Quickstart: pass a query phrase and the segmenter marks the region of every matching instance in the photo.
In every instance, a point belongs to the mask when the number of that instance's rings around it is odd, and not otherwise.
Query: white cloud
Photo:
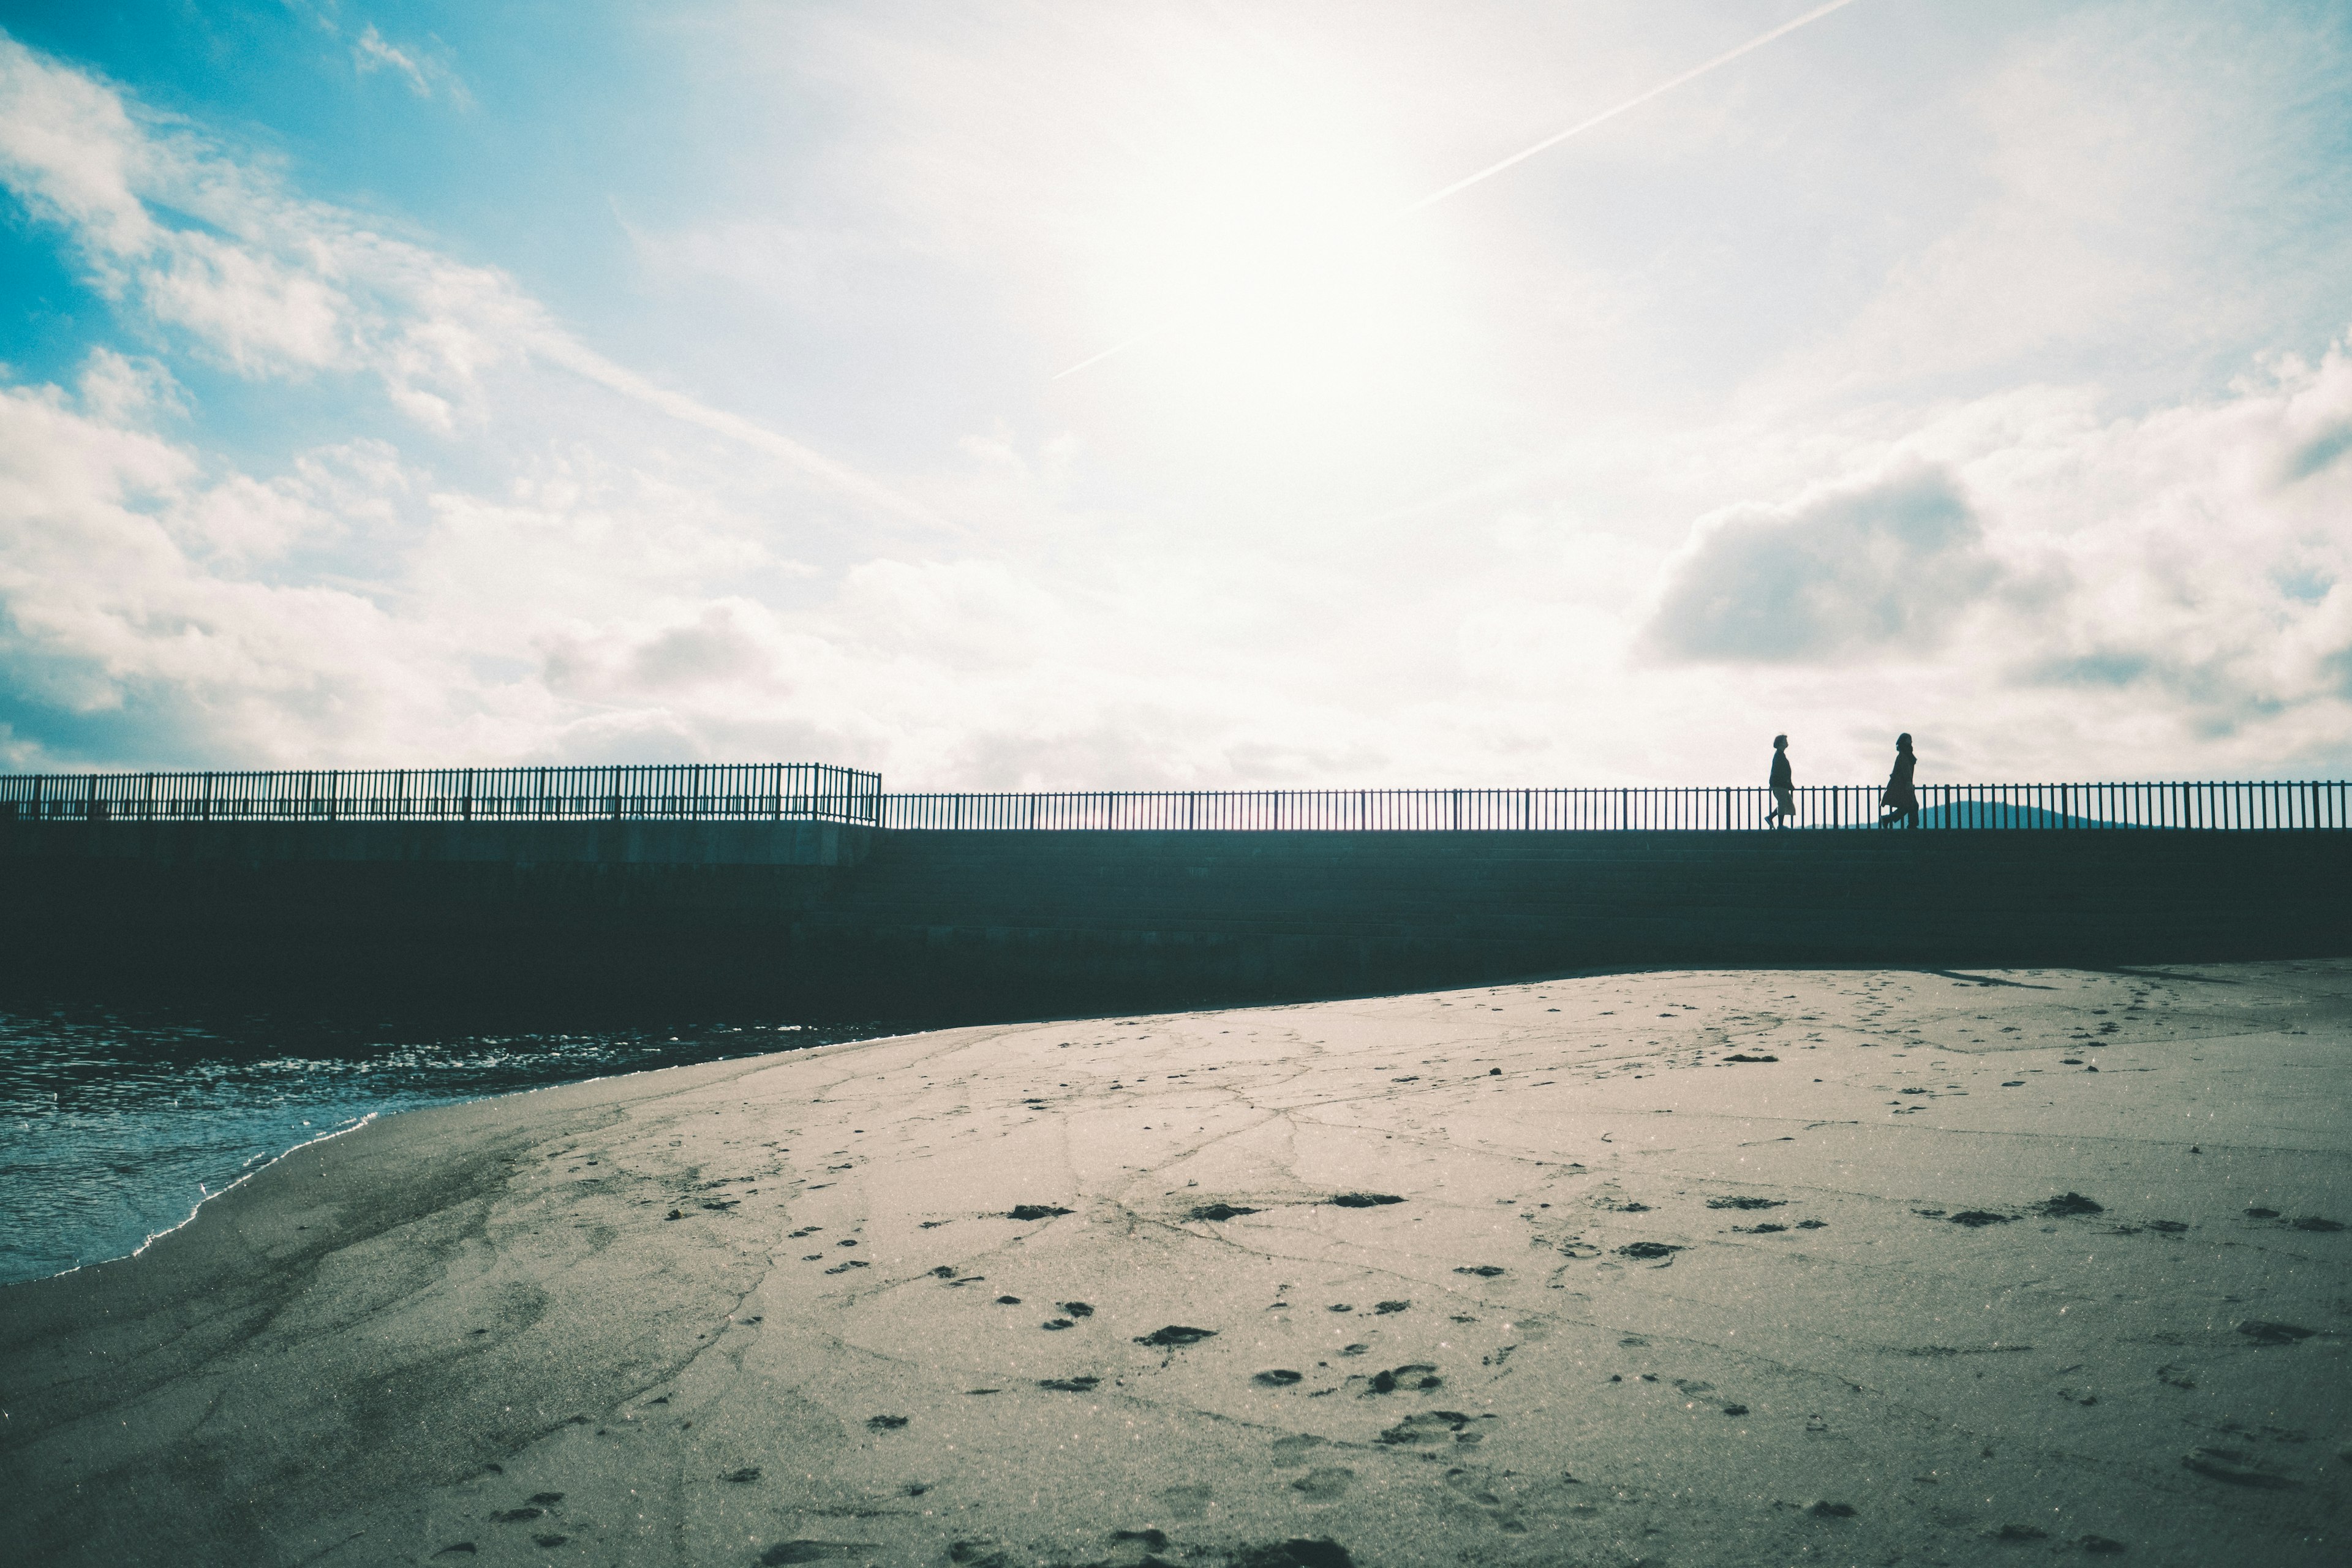
[[[74,413],[55,394],[0,389],[0,658],[12,694],[85,718],[146,704],[169,737],[214,756],[287,759],[362,747],[383,734],[399,708],[430,703],[431,673],[415,656],[415,637],[362,596],[314,584],[270,585],[219,574],[190,552],[237,555],[277,548],[304,523],[298,502],[242,478],[207,485],[192,456],[156,438]]]
[[[371,21],[352,44],[352,56],[355,68],[362,77],[379,69],[390,69],[402,77],[417,97],[431,98],[435,88],[425,65],[413,54],[386,41]]]
[[[136,298],[152,315],[244,374],[259,377],[342,372],[373,375],[396,408],[421,425],[442,432],[488,418],[486,377],[524,363],[557,368],[670,416],[753,448],[845,500],[936,528],[939,520],[898,491],[745,417],[712,407],[613,363],[554,323],[541,306],[498,270],[462,264],[420,245],[385,236],[350,212],[287,194],[275,180],[189,130],[139,121],[114,91],[0,35],[0,179],[37,215],[66,228],[100,286]]]
[[[1741,506],[1702,521],[1691,546],[1670,567],[1664,593],[1643,636],[1648,648],[1664,658],[1804,664],[1863,655],[1914,660],[1937,652],[1958,620],[2000,583],[2002,569],[1984,550],[1983,531],[1972,509],[1948,471],[1911,465],[1895,472],[1817,491],[1787,507]]]
[[[127,356],[101,345],[88,353],[77,383],[79,402],[84,410],[103,423],[120,426],[142,426],[158,417],[184,417],[188,412],[183,390],[167,367],[152,358]]]

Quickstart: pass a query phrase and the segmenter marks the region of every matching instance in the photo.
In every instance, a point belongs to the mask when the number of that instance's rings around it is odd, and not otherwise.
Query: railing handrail
[[[1774,802],[1766,785],[1581,786],[1549,788],[1315,789],[1181,791],[950,792],[884,795],[878,826],[907,830],[1399,831],[1732,831],[1765,828]],[[2338,829],[2352,826],[2352,784],[2342,781],[2136,781],[2109,783],[1922,784],[1917,826],[1933,829]],[[1881,785],[1800,785],[1795,827],[1845,828],[1875,826],[1881,815]]]
[[[773,763],[745,764],[565,765],[404,770],[326,770],[0,775],[0,819],[190,821],[506,820],[824,820],[873,824],[879,816],[880,775],[832,764]]]
[[[1767,827],[1774,798],[1765,786],[981,792],[883,794],[879,773],[822,763],[687,764],[0,775],[0,819],[107,821],[584,820],[826,820],[907,830],[1391,831],[1740,831]],[[2352,782],[2315,780],[1920,784],[1916,826],[1930,829],[2340,830],[2352,826]],[[1874,826],[1882,816],[1879,785],[1801,785],[1794,826],[1810,829]]]

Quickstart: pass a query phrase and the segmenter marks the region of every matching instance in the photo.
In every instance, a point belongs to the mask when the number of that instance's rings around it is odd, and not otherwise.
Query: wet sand
[[[2342,1563],[2352,1489],[2352,962],[2121,971],[1673,973],[1255,1010],[954,1030],[668,1071],[404,1115],[288,1156],[137,1258],[0,1292],[0,1523],[18,1561],[68,1563],[1183,1563],[1234,1568],[1445,1563]]]

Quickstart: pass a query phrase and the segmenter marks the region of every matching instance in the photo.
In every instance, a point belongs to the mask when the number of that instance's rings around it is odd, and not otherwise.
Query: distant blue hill
[[[2148,825],[2125,823],[2063,814],[2042,807],[2000,804],[1958,804],[1921,810],[1917,820],[1921,828],[2084,829],[2137,829]]]

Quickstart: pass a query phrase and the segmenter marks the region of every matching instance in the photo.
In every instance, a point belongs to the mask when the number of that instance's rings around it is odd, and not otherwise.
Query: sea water
[[[559,1032],[468,1033],[448,1027],[258,1012],[196,1014],[47,1004],[0,1007],[0,1285],[31,1279],[132,1253],[153,1237],[186,1222],[197,1205],[294,1146],[358,1126],[366,1118],[560,1083],[899,1032],[887,1023],[812,1025],[772,1018],[696,1023],[643,1023]]]

